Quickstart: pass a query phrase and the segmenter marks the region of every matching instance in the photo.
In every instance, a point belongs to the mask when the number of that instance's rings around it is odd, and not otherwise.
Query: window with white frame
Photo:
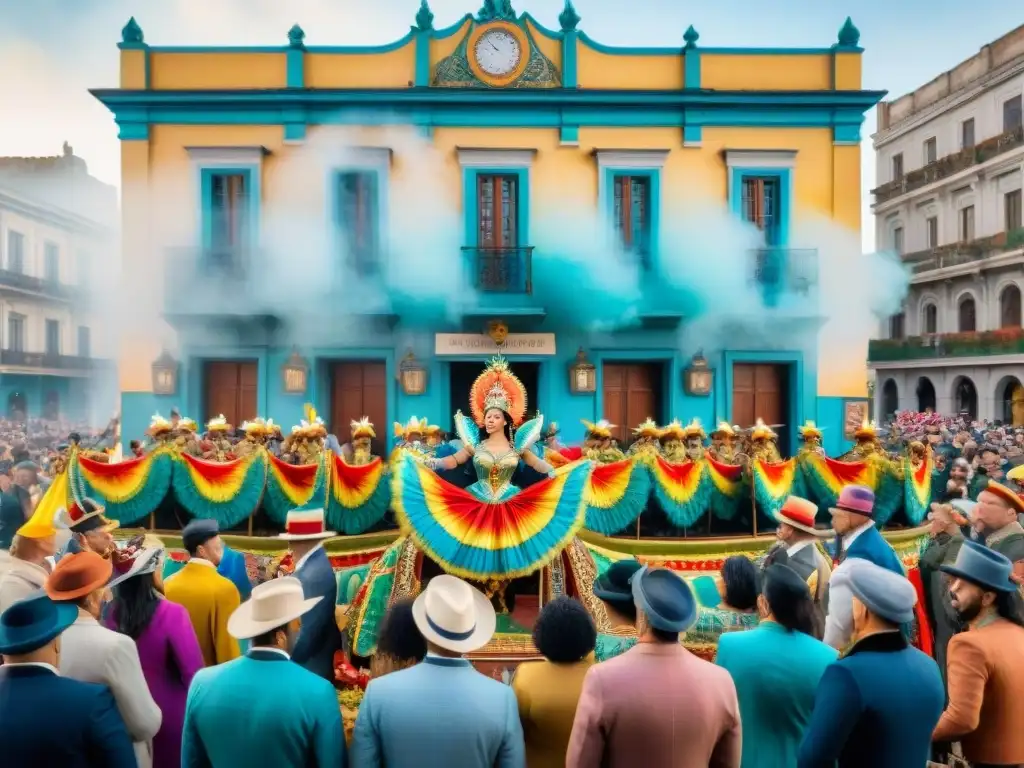
[[[959,214],[959,228],[958,237],[960,242],[969,242],[975,239],[975,209],[973,205],[967,205],[960,209]]]
[[[937,158],[937,139],[934,137],[925,140],[923,147],[924,153],[923,163],[927,165],[936,162]]]
[[[926,249],[932,249],[937,248],[939,244],[939,236],[938,217],[933,215],[926,218],[925,224],[926,232]]]
[[[902,153],[896,153],[891,159],[891,173],[893,181],[897,181],[902,179],[904,174],[903,156]]]

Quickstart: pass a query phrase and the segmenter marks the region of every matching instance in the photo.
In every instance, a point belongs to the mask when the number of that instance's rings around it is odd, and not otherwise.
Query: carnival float
[[[371,454],[377,427],[364,419],[352,422],[350,440],[337,451],[328,450],[328,429],[311,408],[287,436],[270,420],[255,419],[240,426],[241,440],[228,439],[235,430],[220,417],[208,423],[202,435],[193,420],[153,418],[146,454],[115,463],[71,446],[59,460],[47,503],[63,506],[70,499],[94,498],[130,533],[132,528],[160,530],[172,552],[170,569],[185,559],[173,531],[193,517],[216,519],[230,546],[245,555],[250,581],[264,580],[291,568],[280,541],[274,538],[291,508],[323,509],[328,528],[341,534],[326,545],[338,575],[338,611],[354,661],[373,656],[380,620],[393,600],[415,595],[432,575],[446,571],[473,581],[492,598],[500,617],[496,638],[475,657],[479,667],[503,677],[520,661],[537,655],[529,633],[540,606],[561,593],[580,598],[601,630],[609,626],[602,603],[592,595],[592,583],[612,562],[629,556],[670,568],[691,580],[705,610],[714,610],[719,596],[713,580],[724,559],[737,553],[757,558],[772,543],[776,512],[789,494],[800,495],[817,503],[823,524],[842,487],[860,483],[876,490],[876,519],[903,560],[913,581],[933,487],[944,487],[948,465],[923,443],[912,443],[901,456],[885,452],[875,426],[866,422],[855,433],[855,447],[839,458],[828,458],[821,447],[822,432],[811,422],[800,428],[801,445],[795,457],[780,458],[773,428],[760,422],[747,431],[722,422],[708,434],[700,422],[675,420],[661,427],[649,419],[633,429],[634,442],[624,451],[616,445],[607,421],[587,422],[582,446],[562,446],[557,425],[529,412],[526,391],[503,357],[493,359],[471,388],[468,414],[456,413],[453,439],[421,418],[394,425],[395,446],[386,458]],[[715,637],[687,637],[688,647],[709,658],[714,654]],[[654,519],[670,537],[645,535],[644,519]]]

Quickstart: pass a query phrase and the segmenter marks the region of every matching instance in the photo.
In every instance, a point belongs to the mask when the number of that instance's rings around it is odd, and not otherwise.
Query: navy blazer
[[[305,598],[323,597],[321,601],[302,617],[300,632],[291,656],[293,661],[330,682],[334,682],[334,654],[341,647],[342,639],[337,624],[335,614],[337,595],[337,583],[335,575],[325,550],[321,547],[313,552],[293,575],[302,583]]]
[[[867,560],[900,576],[905,575],[902,563],[892,547],[884,538],[876,527],[872,526],[860,534],[843,554],[843,560],[854,558]]]
[[[0,669],[0,763],[6,766],[22,766],[36,768],[137,768],[137,762],[132,742],[108,687],[62,677],[44,666],[3,665]]]
[[[931,657],[908,645],[902,633],[895,631],[871,635],[854,645],[847,656],[827,668],[818,687],[813,714],[799,751],[798,768],[832,768],[838,760],[838,768],[905,768],[925,765],[930,758],[932,733],[943,711],[944,689],[937,665]]]

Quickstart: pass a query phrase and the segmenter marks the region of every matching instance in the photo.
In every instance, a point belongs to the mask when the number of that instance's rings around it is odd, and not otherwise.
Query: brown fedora
[[[112,576],[113,568],[112,562],[91,551],[86,551],[67,555],[60,558],[53,570],[46,579],[45,592],[53,601],[66,601],[77,600],[106,585]]]

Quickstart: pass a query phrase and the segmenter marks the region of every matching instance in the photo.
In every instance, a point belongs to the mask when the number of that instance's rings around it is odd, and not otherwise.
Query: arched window
[[[935,411],[936,407],[936,394],[934,386],[928,377],[921,377],[918,381],[916,392],[919,412]]]
[[[929,303],[925,305],[923,312],[923,334],[935,334],[938,332],[937,325],[937,306],[933,303]]]
[[[896,383],[893,379],[888,379],[884,384],[882,390],[882,400],[883,420],[888,421],[895,414],[899,407],[898,390]]]
[[[54,390],[46,391],[43,409],[43,415],[45,419],[54,420],[59,419],[60,409],[60,393]]]
[[[973,332],[977,330],[976,315],[976,307],[974,298],[968,295],[960,301],[958,315],[958,330],[961,332]]]
[[[1020,288],[1014,284],[1010,284],[1005,287],[1001,293],[1000,298],[1000,328],[1019,328],[1022,324],[1022,317],[1021,294]]]
[[[25,420],[27,413],[27,401],[25,395],[20,392],[12,392],[8,395],[7,406],[7,417],[12,420],[17,421],[21,421]]]
[[[889,324],[889,339],[899,340],[904,338],[905,334],[905,314],[902,312],[890,316]]]
[[[1016,377],[1009,376],[1002,379],[996,388],[996,404],[1002,419],[1004,423],[1016,427],[1024,427],[1024,387]]]
[[[978,395],[974,384],[968,377],[960,377],[955,385],[954,392],[954,405],[958,414],[965,414],[969,420],[976,420],[978,417]]]

